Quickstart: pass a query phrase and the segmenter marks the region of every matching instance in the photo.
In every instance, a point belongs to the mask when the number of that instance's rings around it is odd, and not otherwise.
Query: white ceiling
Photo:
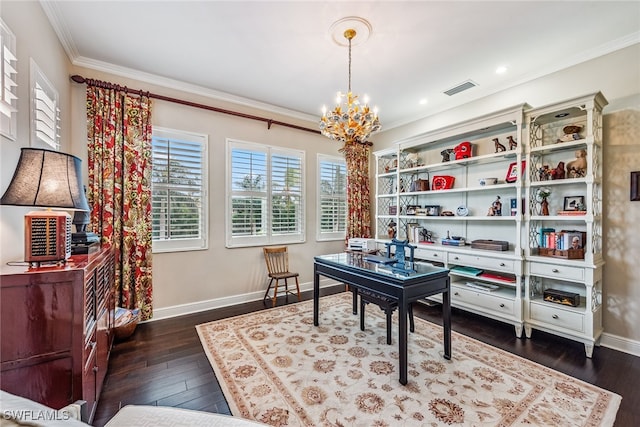
[[[353,47],[352,86],[354,93],[370,96],[371,104],[379,107],[384,130],[470,101],[624,47],[640,42],[640,2],[584,1],[321,1],[42,1],[42,5],[74,64],[254,105],[304,118],[318,118],[323,104],[331,108],[337,90],[347,90],[348,50],[332,42],[329,30],[333,22],[348,16],[362,17],[371,23],[372,32],[365,43]],[[479,86],[450,97],[442,92],[470,79]],[[495,71],[500,64],[507,67],[507,73],[498,76]],[[422,98],[428,99],[426,106],[419,103]]]

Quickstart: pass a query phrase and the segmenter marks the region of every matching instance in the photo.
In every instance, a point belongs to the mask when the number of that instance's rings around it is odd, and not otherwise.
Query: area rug
[[[359,329],[359,316],[352,314],[352,298],[350,292],[320,298],[320,327],[313,326],[313,301],[307,301],[195,326],[204,348],[222,388],[233,415],[259,421],[274,426],[428,426],[451,425],[476,426],[612,426],[622,397],[605,390],[454,332],[452,336],[452,360],[442,358],[442,327],[416,317],[415,333],[408,334],[409,383],[403,387],[398,380],[397,319],[394,324],[394,339],[392,345],[386,345],[386,326],[384,313],[375,306],[367,306],[365,332]]]

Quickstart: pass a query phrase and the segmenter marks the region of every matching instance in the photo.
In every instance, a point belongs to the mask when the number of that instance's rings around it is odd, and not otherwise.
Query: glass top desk
[[[400,384],[407,385],[407,325],[408,305],[413,302],[435,294],[442,293],[444,340],[444,358],[451,359],[451,328],[450,285],[449,270],[423,262],[405,263],[405,269],[396,269],[391,266],[368,261],[364,255],[355,253],[337,253],[339,254],[323,255],[314,257],[314,289],[313,296],[314,304],[313,313],[314,325],[319,326],[319,279],[320,275],[334,279],[349,285],[354,293],[354,313],[357,307],[356,301],[358,289],[361,289],[376,293],[398,303],[399,335],[399,344]]]

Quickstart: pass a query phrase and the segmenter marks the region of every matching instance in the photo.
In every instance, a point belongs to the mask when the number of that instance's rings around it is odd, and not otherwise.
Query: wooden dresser
[[[92,421],[108,365],[108,360],[113,340],[114,308],[114,250],[104,248],[93,254],[72,256],[64,266],[46,266],[35,268],[8,266],[0,266],[0,387],[6,391],[41,403],[57,409],[79,400],[87,401],[86,416]]]

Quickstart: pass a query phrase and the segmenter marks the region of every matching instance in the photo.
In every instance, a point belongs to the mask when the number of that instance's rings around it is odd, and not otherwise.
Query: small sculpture
[[[393,220],[389,223],[387,231],[388,233],[388,237],[392,239],[396,237],[397,230],[396,227],[397,225]]]
[[[586,150],[582,149],[575,152],[576,159],[571,161],[566,164],[567,176],[569,178],[578,178],[586,176],[587,162],[586,156],[587,154]]]
[[[557,167],[552,171],[551,172],[551,176],[552,180],[563,179],[566,177],[565,167],[565,163],[561,161],[562,162],[559,162]]]
[[[488,211],[487,216],[501,216],[502,204],[500,201],[500,196],[497,196],[497,198],[492,204]]]
[[[517,143],[514,139],[513,136],[509,136],[507,137],[509,146],[509,150],[513,150],[517,148]]]
[[[495,147],[495,152],[497,153],[506,151],[506,147],[502,144],[499,142],[498,138],[494,138],[493,140]]]
[[[428,230],[425,228],[424,228],[420,230],[420,241],[424,243],[434,243],[432,239],[432,232]]]
[[[567,142],[581,139],[579,132],[582,128],[582,126],[576,125],[568,125],[563,128],[564,135],[557,140],[558,143],[563,142]]]
[[[408,153],[406,157],[407,167],[411,168],[419,166],[420,162],[420,159],[417,153]]]
[[[453,149],[446,149],[442,151],[441,152],[442,158],[442,162],[448,162],[451,160],[451,156],[455,154],[455,153]]]
[[[544,165],[538,169],[539,182],[540,181],[545,181],[551,179],[551,171],[548,165]]]

